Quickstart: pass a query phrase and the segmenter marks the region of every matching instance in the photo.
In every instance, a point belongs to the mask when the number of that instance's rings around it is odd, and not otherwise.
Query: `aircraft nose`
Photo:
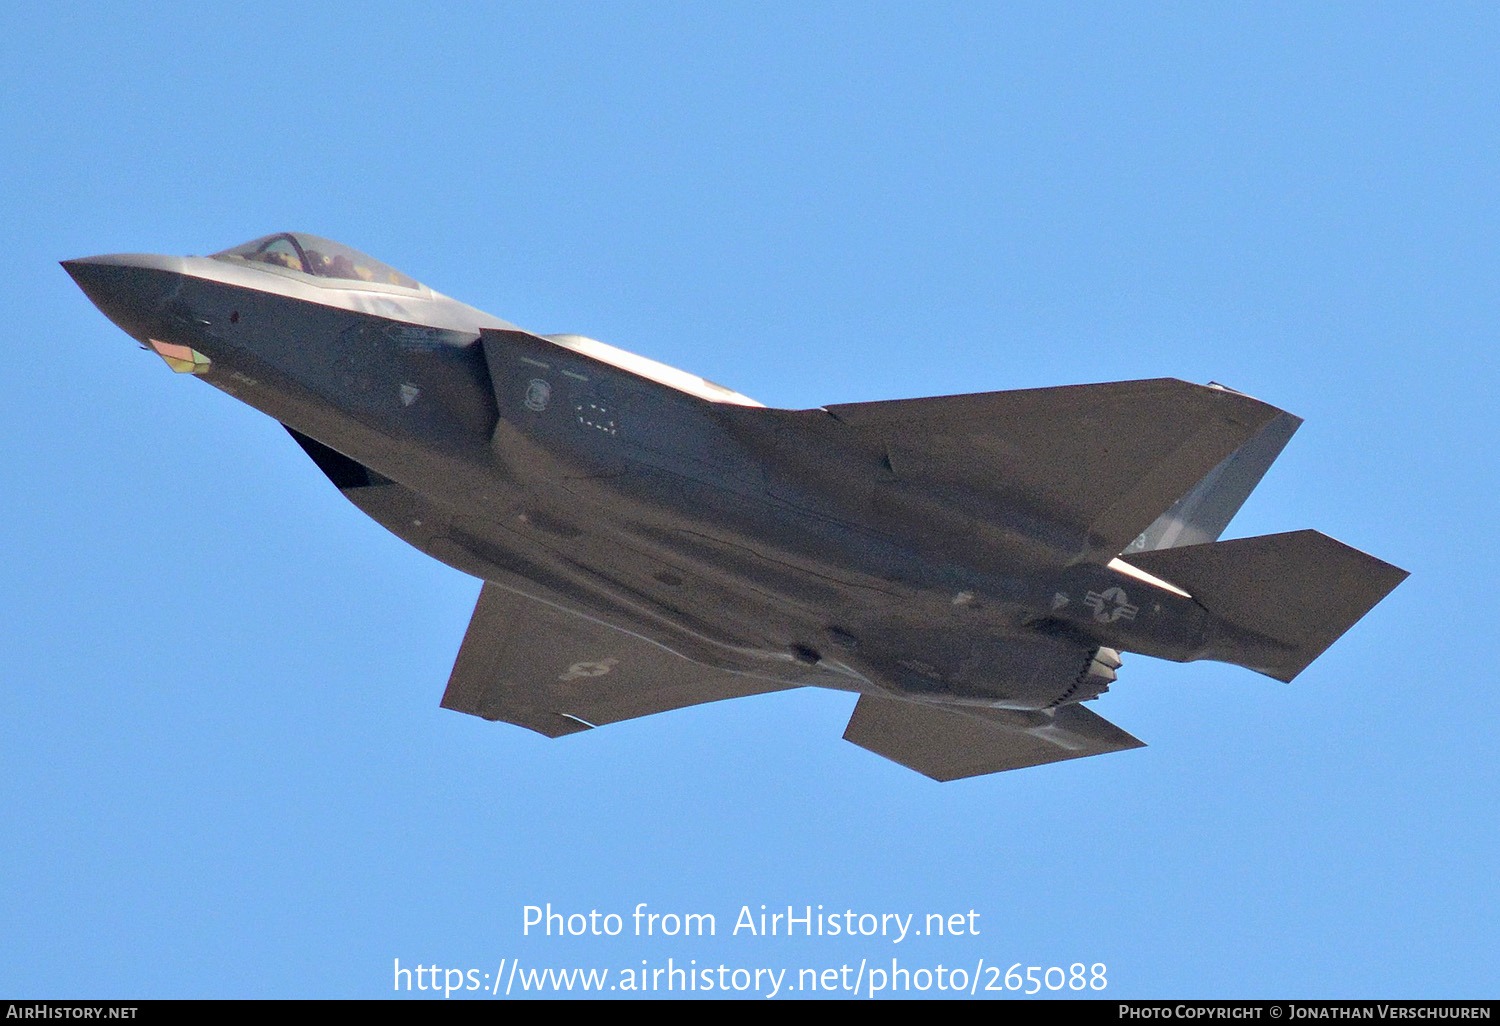
[[[62,261],[61,265],[95,306],[120,328],[135,338],[142,340],[154,332],[163,308],[180,287],[180,276],[164,266],[162,258],[145,255],[124,254],[91,257]]]

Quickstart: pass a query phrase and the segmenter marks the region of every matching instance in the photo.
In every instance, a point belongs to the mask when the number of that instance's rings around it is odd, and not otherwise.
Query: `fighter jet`
[[[1301,420],[1224,386],[1157,379],[787,409],[775,409],[706,379],[579,335],[538,335],[454,300],[351,248],[304,233],[277,233],[207,257],[115,255],[65,261],[64,268],[105,316],[168,363],[275,418],[349,501],[411,545],[484,583],[444,695],[443,707],[557,736],[696,704],[811,685],[859,694],[845,739],[941,781],[1139,747],[1143,744],[1087,707],[1115,683],[1123,651],[1176,661],[1220,660],[1289,682],[1406,577],[1406,572],[1311,530],[1217,541]]]

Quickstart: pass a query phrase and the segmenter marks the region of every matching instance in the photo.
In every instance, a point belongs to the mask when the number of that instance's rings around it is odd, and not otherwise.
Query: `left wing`
[[[697,664],[651,641],[588,616],[493,583],[484,585],[441,703],[443,707],[532,729],[552,738],[604,724],[703,703],[794,688],[801,685],[765,679]]]

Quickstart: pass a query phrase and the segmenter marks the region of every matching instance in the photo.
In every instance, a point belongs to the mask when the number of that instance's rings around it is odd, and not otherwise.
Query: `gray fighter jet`
[[[1122,650],[1176,661],[1223,660],[1289,682],[1405,577],[1406,572],[1313,531],[1216,541],[1301,421],[1287,413],[1222,386],[1161,379],[839,405],[810,410],[773,409],[705,379],[578,335],[537,335],[444,296],[356,250],[306,234],[281,232],[205,258],[114,254],[62,264],[100,311],[168,363],[276,418],[349,501],[413,546],[485,582],[441,704],[553,736],[700,703],[812,685],[860,694],[844,738],[940,781],[1142,746],[1086,707],[1115,681]]]

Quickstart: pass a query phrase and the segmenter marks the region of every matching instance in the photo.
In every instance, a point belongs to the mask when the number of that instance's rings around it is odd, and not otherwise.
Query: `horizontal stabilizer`
[[[1407,572],[1312,530],[1301,531],[1129,554],[1127,562],[1186,590],[1215,618],[1217,631],[1204,657],[1246,666],[1280,680],[1290,681],[1408,576]]]
[[[1076,703],[1041,712],[968,707],[959,708],[864,695],[859,700],[843,736],[851,742],[934,779],[945,781],[1145,746],[1141,741]]]
[[[703,703],[796,687],[696,664],[653,642],[575,612],[489,582],[482,589],[441,704],[445,708],[523,726],[553,738],[608,723]]]
[[[973,495],[984,505],[1022,509],[1081,533],[1085,540],[1076,558],[1104,561],[1115,556],[1201,480],[1279,416],[1283,411],[1233,391],[1168,378],[830,406],[827,412],[885,449],[894,477],[958,496]]]

